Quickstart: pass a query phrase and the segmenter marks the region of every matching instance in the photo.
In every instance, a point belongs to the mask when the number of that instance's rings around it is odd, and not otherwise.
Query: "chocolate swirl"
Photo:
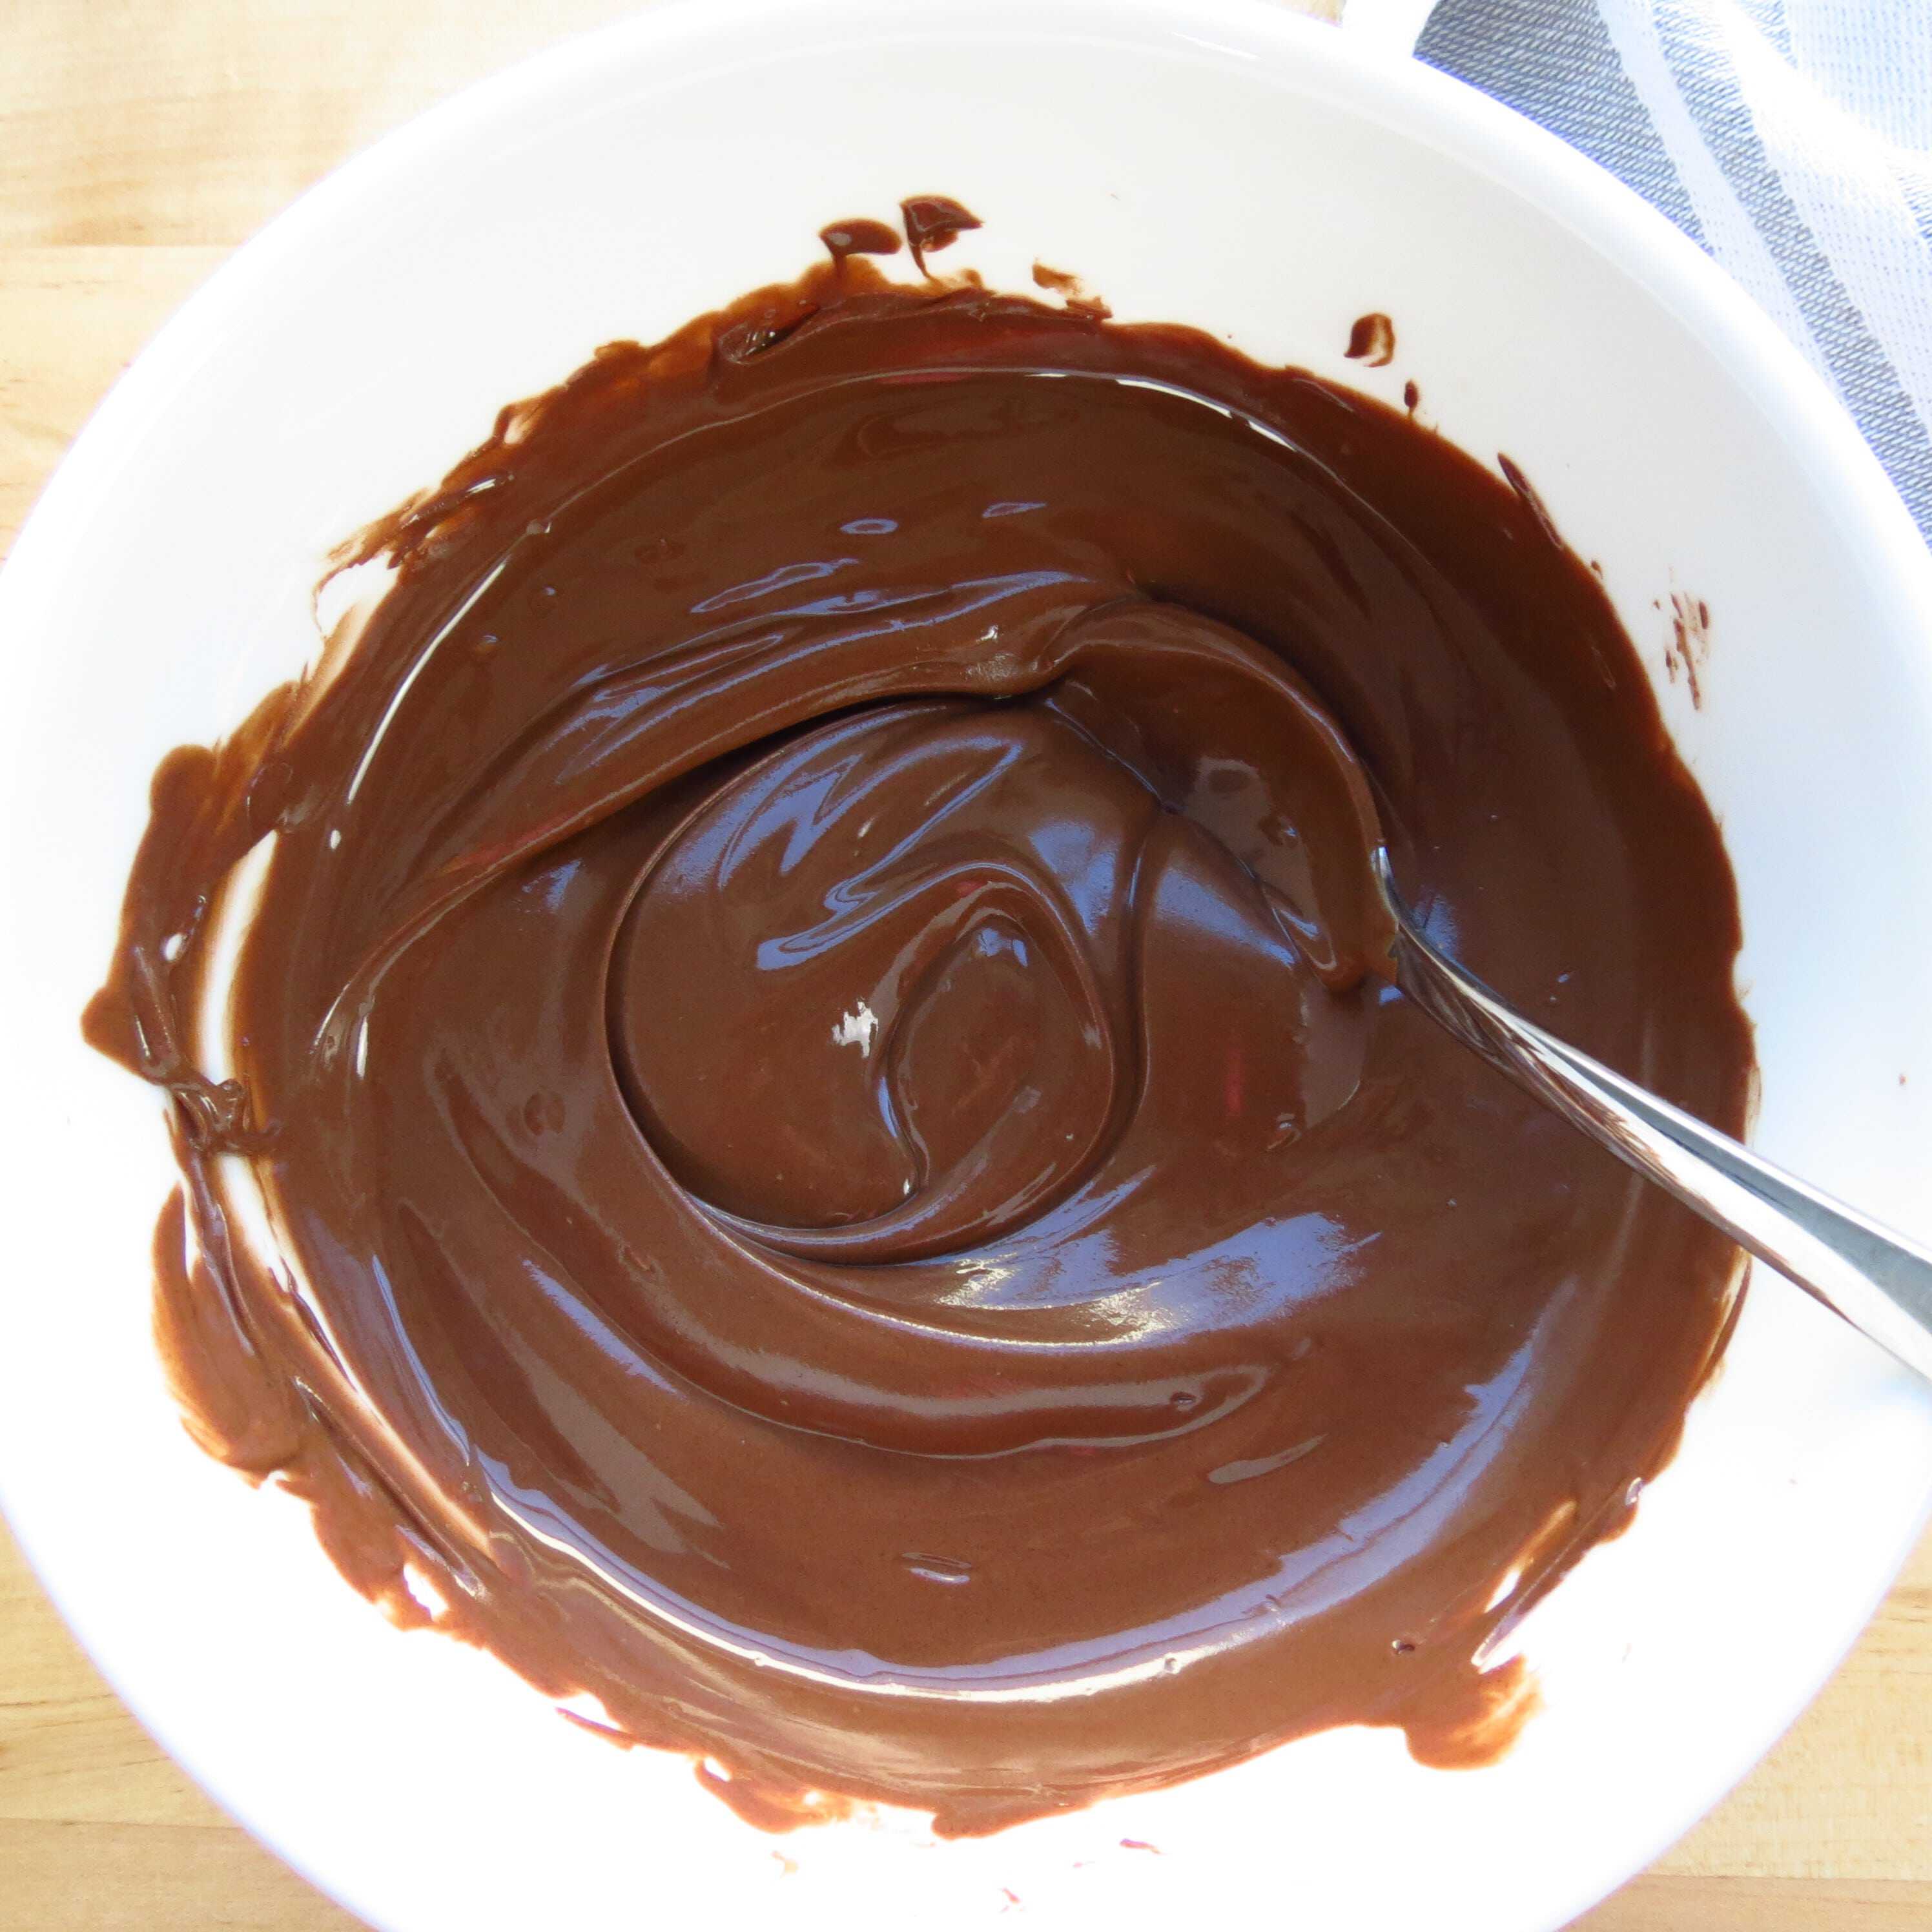
[[[364,540],[395,581],[310,680],[272,696],[234,740],[166,764],[92,1037],[174,1092],[186,1189],[159,1241],[163,1340],[202,1439],[307,1495],[344,1570],[392,1610],[487,1642],[553,1695],[594,1694],[617,1736],[707,1754],[740,1808],[783,1822],[858,1796],[912,1802],[968,1830],[1204,1768],[1322,1724],[1393,1722],[1433,1762],[1492,1753],[1526,1707],[1521,1668],[1480,1666],[1514,1616],[1628,1508],[1670,1447],[1730,1309],[1730,1251],[1440,1037],[1373,975],[1372,786],[1409,889],[1480,968],[1588,1048],[1735,1129],[1750,1052],[1730,982],[1736,908],[1719,839],[1595,581],[1503,482],[1393,412],[1178,329],[1126,328],[967,287],[896,290],[851,255],[646,348],[608,349]],[[234,1078],[218,1083],[200,1016],[216,927],[246,910],[225,1030]],[[230,1232],[257,1188],[278,1252],[259,1256]],[[268,839],[256,904],[236,901],[233,868]]]

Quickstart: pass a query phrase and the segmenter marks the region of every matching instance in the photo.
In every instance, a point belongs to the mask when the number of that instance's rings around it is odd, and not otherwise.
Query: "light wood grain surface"
[[[562,36],[633,10],[619,0],[0,0],[0,550],[8,545],[38,491],[93,405],[156,327],[237,244],[334,164],[424,106]],[[0,1932],[345,1932],[352,1924],[218,1813],[145,1736],[80,1654],[0,1531]],[[1756,1775],[1655,1868],[1583,1922],[1588,1932],[1889,1932],[1932,1928],[1932,1540],[1928,1540],[1834,1682]]]

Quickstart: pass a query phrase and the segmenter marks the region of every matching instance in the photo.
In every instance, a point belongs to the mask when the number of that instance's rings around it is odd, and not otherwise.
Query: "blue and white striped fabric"
[[[1539,122],[1626,181],[1701,244],[1766,309],[1836,389],[1878,453],[1928,540],[1932,540],[1932,0],[1438,0],[1421,35],[1418,54]]]

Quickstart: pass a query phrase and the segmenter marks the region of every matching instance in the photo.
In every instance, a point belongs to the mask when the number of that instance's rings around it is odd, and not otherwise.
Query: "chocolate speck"
[[[1674,592],[1672,596],[1672,638],[1665,646],[1665,667],[1670,681],[1675,684],[1681,678],[1688,686],[1694,708],[1701,709],[1702,697],[1700,674],[1708,657],[1710,611],[1707,602]]]
[[[1392,361],[1396,351],[1396,335],[1393,322],[1388,315],[1376,310],[1360,316],[1352,325],[1346,355],[1349,359],[1364,362],[1370,367],[1384,367]]]

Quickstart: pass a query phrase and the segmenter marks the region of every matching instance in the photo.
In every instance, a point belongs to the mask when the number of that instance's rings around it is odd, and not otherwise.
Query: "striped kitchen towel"
[[[1929,541],[1932,541],[1932,0],[1438,0],[1420,36],[1418,54],[1544,124],[1630,184],[1703,246],[1763,307],[1831,382],[1862,428]]]

